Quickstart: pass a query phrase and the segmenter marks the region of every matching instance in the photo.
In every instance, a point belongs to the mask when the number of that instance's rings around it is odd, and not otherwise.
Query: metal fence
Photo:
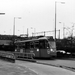
[[[15,58],[18,59],[33,59],[34,55],[35,57],[34,53],[26,53],[14,52]]]

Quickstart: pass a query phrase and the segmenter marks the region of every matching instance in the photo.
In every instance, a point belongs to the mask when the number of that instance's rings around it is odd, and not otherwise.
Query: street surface
[[[17,64],[21,66],[24,66],[28,68],[34,72],[38,75],[75,75],[75,72],[65,69],[57,67],[55,67],[47,65],[39,64],[31,62],[23,61],[21,61],[17,60],[16,63]]]
[[[43,60],[41,59],[36,61],[39,63],[43,63],[49,65],[47,64],[58,66],[64,66],[68,67],[73,68],[75,69],[75,59],[74,61],[75,57],[74,59],[61,59],[49,60]]]
[[[6,61],[0,60],[0,75],[38,75],[36,73],[30,70],[26,67],[20,66],[16,64],[18,63],[14,64],[16,63],[11,63]]]
[[[1,60],[0,61],[0,75],[75,75],[75,72],[65,69],[57,67],[47,65],[39,64],[32,62],[26,61],[16,60],[16,62],[14,63],[9,62]]]

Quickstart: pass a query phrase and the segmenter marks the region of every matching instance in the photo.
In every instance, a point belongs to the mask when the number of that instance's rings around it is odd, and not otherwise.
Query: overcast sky
[[[61,32],[61,37],[63,37],[63,25],[64,23],[65,27],[70,27],[70,29],[73,24],[74,22],[75,24],[75,0],[0,0],[0,13],[2,13],[2,12],[6,14],[4,15],[0,15],[0,34],[11,34],[12,36],[13,32],[14,18],[15,17],[16,17],[15,21],[15,26],[16,26],[15,30],[15,34],[19,35],[22,34],[26,34],[27,30],[28,27],[29,33],[36,32],[46,31],[50,31],[54,30],[55,22],[54,24],[55,20],[55,1],[57,1],[56,13],[57,17],[57,22],[56,20],[57,24],[56,23],[57,27],[57,30],[59,30],[60,28]],[[60,2],[65,2],[65,4],[61,4]],[[17,17],[21,17],[21,19],[18,19]],[[57,35],[58,37],[58,33],[57,31]],[[59,23],[60,22],[62,23]]]

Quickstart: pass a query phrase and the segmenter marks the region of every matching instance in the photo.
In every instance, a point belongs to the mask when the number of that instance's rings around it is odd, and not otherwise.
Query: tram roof
[[[35,38],[27,40],[17,41],[14,43],[21,42],[25,42],[38,40],[47,40],[51,37],[42,37],[38,38]]]

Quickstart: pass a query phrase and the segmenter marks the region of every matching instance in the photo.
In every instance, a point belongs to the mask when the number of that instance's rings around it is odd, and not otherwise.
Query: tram
[[[56,44],[53,38],[49,36],[44,36],[46,37],[42,37],[34,39],[26,40],[20,41],[16,41],[15,44],[15,48],[16,46],[15,50],[16,52],[25,53],[33,53],[34,55],[34,57],[39,58],[45,58],[56,57],[57,56],[56,45]]]

